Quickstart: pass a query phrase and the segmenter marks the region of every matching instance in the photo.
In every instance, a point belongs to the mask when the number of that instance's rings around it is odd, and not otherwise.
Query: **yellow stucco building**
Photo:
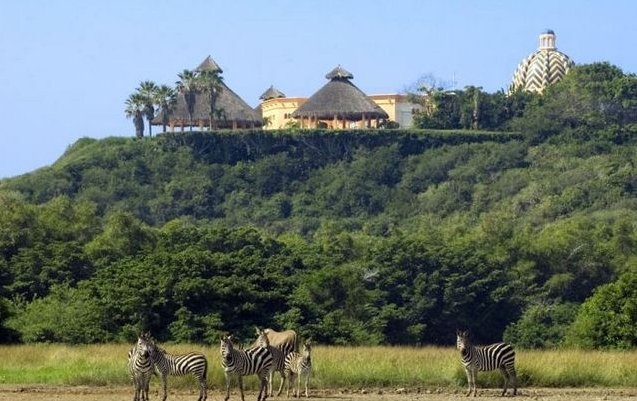
[[[292,113],[308,99],[304,97],[280,97],[263,100],[260,106],[264,123],[263,129],[283,129],[298,121],[292,117]],[[409,102],[407,96],[400,94],[377,94],[368,96],[372,100],[386,112],[389,117],[388,120],[397,122],[400,128],[411,128],[413,125],[413,115],[414,111],[422,109],[420,105]]]
[[[264,100],[260,104],[263,120],[264,118],[264,129],[282,129],[287,127],[292,122],[296,121],[292,116],[291,118],[292,113],[307,100],[307,98],[299,97],[281,97]]]
[[[415,111],[419,111],[422,107],[420,105],[409,102],[407,95],[397,94],[377,94],[375,95],[367,95],[371,99],[387,113],[390,121],[394,121],[398,123],[400,128],[411,128],[413,125],[413,115]]]
[[[264,122],[263,129],[281,129],[294,125],[304,128],[322,127],[336,129],[377,127],[382,120],[399,123],[399,128],[410,128],[413,124],[413,114],[415,110],[419,110],[420,106],[409,101],[407,96],[399,94],[388,94],[366,95],[350,82],[354,75],[339,66],[325,76],[331,81],[309,98],[301,97],[287,97],[280,91],[272,86],[263,93],[260,98],[262,102],[259,106]]]

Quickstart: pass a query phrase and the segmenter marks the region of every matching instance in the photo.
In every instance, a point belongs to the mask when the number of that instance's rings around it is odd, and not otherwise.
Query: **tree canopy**
[[[251,337],[254,325],[294,329],[323,343],[362,344],[451,344],[456,328],[470,328],[479,343],[506,339],[521,347],[634,347],[633,275],[637,258],[637,167],[637,127],[634,123],[635,77],[606,63],[579,67],[541,96],[494,94],[510,112],[502,132],[485,132],[488,110],[464,107],[489,98],[478,88],[467,89],[456,109],[469,130],[344,130],[222,131],[162,134],[143,142],[132,138],[80,139],[53,165],[16,178],[0,180],[0,341],[80,343],[129,340],[141,330],[151,330],[161,340],[213,342],[224,330]]]

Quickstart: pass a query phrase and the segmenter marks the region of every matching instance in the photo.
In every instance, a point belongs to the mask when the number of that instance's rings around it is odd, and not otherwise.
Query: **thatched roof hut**
[[[362,126],[367,127],[372,120],[388,119],[387,113],[350,81],[354,76],[339,65],[325,76],[330,81],[314,94],[291,115],[295,118],[301,120],[301,125],[305,125],[303,121],[308,120],[311,126],[320,121],[330,121],[333,128],[345,127],[347,122],[362,122]]]
[[[259,99],[264,101],[266,100],[278,98],[282,98],[286,97],[284,93],[283,93],[272,85],[259,97]]]
[[[219,110],[219,117],[215,119],[217,128],[247,128],[260,127],[264,124],[261,115],[257,112],[226,85],[223,81],[222,88],[216,103],[216,109]],[[205,127],[209,126],[209,102],[206,94],[198,93],[195,97],[195,106],[193,116],[193,126]],[[185,127],[190,125],[190,119],[184,95],[181,92],[177,97],[177,103],[169,117],[169,125],[172,127],[176,126]],[[209,55],[195,70],[197,72],[208,70],[223,72],[218,65]],[[152,121],[153,125],[162,125],[163,116],[160,114]]]

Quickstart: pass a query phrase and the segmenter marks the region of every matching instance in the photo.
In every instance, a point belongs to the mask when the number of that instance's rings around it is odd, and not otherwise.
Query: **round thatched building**
[[[216,106],[219,116],[215,119],[215,123],[218,128],[232,128],[230,129],[262,127],[263,123],[261,115],[250,106],[234,92],[223,82],[221,82],[222,89],[216,102]],[[184,95],[180,93],[177,97],[177,101],[176,105],[169,115],[168,124],[173,130],[175,126],[183,128],[190,126],[190,119]],[[198,126],[202,128],[209,126],[210,121],[209,112],[209,102],[206,94],[198,93],[195,97],[195,104],[193,116],[193,126]],[[222,69],[218,65],[209,55],[195,70],[196,73],[208,70],[221,73]],[[153,125],[162,125],[163,117],[161,114],[153,120]]]
[[[291,114],[302,126],[308,128],[322,126],[334,129],[341,128],[366,128],[379,125],[379,120],[387,119],[388,115],[386,112],[350,81],[354,76],[339,65],[325,76],[330,81],[320,89]]]

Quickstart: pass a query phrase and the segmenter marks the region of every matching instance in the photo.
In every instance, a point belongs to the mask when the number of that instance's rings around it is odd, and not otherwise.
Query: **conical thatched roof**
[[[211,71],[217,71],[220,73],[224,72],[223,71],[220,67],[211,57],[212,56],[207,56],[205,60],[194,70],[198,72],[210,70]]]
[[[277,98],[282,98],[286,97],[285,94],[280,91],[273,86],[272,85],[258,98],[261,100],[267,100]]]
[[[354,79],[353,74],[352,74],[339,65],[338,66],[328,73],[325,77],[330,80],[335,78]]]
[[[263,117],[250,106],[234,92],[222,81],[222,89],[217,100],[216,109],[220,111],[221,116],[215,118],[218,128],[231,128],[235,125],[241,127],[263,126]],[[195,107],[193,115],[193,125],[197,126],[201,125],[205,126],[209,126],[209,111],[208,98],[206,94],[197,94],[195,98]],[[171,113],[169,118],[170,122],[177,126],[189,126],[190,120],[187,107],[183,93],[177,94],[177,104]],[[202,71],[208,69],[213,69],[220,72],[221,68],[217,64],[209,55],[197,68],[196,71]],[[161,113],[152,121],[153,125],[162,125],[162,117]]]
[[[295,118],[313,118],[327,120],[332,120],[335,116],[339,119],[343,119],[353,121],[360,121],[364,117],[367,119],[384,119],[388,118],[387,113],[379,106],[369,98],[357,87],[349,80],[353,78],[353,75],[339,65],[338,67],[329,72],[325,77],[331,80],[314,94],[291,115]]]

